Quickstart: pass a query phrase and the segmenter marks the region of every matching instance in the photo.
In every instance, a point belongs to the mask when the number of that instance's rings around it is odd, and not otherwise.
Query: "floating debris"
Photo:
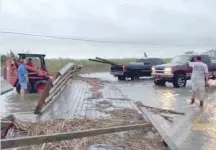
[[[127,98],[105,98],[107,99],[114,100],[127,101],[131,101],[131,99]]]
[[[92,145],[106,148],[107,146],[111,147],[115,149],[120,148],[126,150],[137,150],[146,149],[150,150],[163,149],[164,147],[161,137],[154,132],[151,128],[148,128],[140,130],[133,130],[125,132],[120,132],[124,134],[115,133],[83,138],[51,143],[45,143],[45,144],[23,147],[22,149],[34,150],[39,149],[44,149],[55,150],[59,149],[68,150],[74,150],[78,149],[87,150],[91,144]],[[107,111],[106,113],[111,115],[111,118],[101,119],[92,119],[86,118],[70,120],[65,120],[61,119],[52,121],[48,121],[43,123],[34,123],[26,122],[15,120],[15,126],[21,130],[15,132],[17,136],[33,136],[40,135],[57,133],[66,132],[79,131],[93,129],[126,125],[131,125],[135,123],[142,123],[146,122],[144,118],[136,110],[130,109],[117,109],[119,110]],[[155,134],[153,140],[147,137],[148,130]],[[105,101],[103,101],[102,104],[109,104]]]
[[[145,107],[146,109],[155,113],[167,113],[179,115],[185,115],[185,113],[183,112],[178,112],[173,110],[165,109],[158,108],[149,106],[142,104],[142,102],[138,101],[135,103],[137,106],[138,107]]]

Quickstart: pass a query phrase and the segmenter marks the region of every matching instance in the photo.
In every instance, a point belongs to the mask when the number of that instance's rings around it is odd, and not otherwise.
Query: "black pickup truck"
[[[177,88],[186,86],[187,80],[190,80],[192,72],[192,66],[191,68],[188,64],[189,61],[193,62],[196,55],[190,54],[192,55],[180,55],[173,58],[170,63],[161,65],[156,65],[152,67],[152,75],[154,79],[154,83],[157,85],[159,85],[164,86],[166,82],[170,82],[174,84],[172,85]],[[212,62],[209,56],[207,55],[200,55],[203,62],[207,64],[208,65],[209,73],[209,79],[215,79],[216,73],[216,64]]]
[[[148,58],[146,59],[137,59],[136,62],[125,65],[111,65],[110,69],[110,73],[115,76],[118,77],[119,80],[125,80],[127,78],[131,78],[131,80],[136,79],[138,79],[140,77],[147,77],[151,76],[152,70],[151,71],[152,66],[157,65],[164,64],[166,63],[162,60],[158,58]]]
[[[152,66],[157,65],[165,64],[165,63],[162,59],[156,58],[147,58],[137,59],[136,62],[133,62],[129,64],[125,65],[120,65],[113,62],[109,61],[108,60],[96,57],[96,59],[89,59],[89,60],[98,62],[103,63],[109,64],[111,65],[110,69],[110,73],[116,77],[118,77],[118,80],[125,80],[126,78],[130,78],[132,79],[130,80],[137,79],[140,77],[142,77],[147,76],[147,77],[151,76],[152,70],[151,71]]]

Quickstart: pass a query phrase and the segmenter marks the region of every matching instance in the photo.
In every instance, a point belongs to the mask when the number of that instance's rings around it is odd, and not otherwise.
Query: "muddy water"
[[[13,90],[13,88],[7,81],[2,78],[0,80],[0,93],[3,94],[7,93],[12,90]]]
[[[1,118],[8,115],[9,114],[15,114],[13,115],[20,114],[32,114],[35,108],[37,101],[38,95],[34,94],[26,94],[24,99],[23,100],[21,99],[19,94],[16,93],[16,91],[11,91],[13,92],[10,92],[1,96],[0,97],[0,108]]]
[[[126,97],[135,101],[140,101],[147,105],[154,106],[156,106],[164,108],[169,108],[183,111],[185,109],[185,105],[189,105],[188,104],[190,100],[191,92],[191,85],[190,80],[188,83],[186,87],[187,88],[182,88],[176,89],[171,86],[173,85],[168,83],[166,87],[159,87],[154,85],[153,81],[149,78],[144,78],[140,80],[134,81],[122,81],[120,82],[114,77],[108,73],[96,73],[92,74],[85,74],[81,76],[83,76],[98,78],[108,81],[115,85]],[[11,92],[4,95],[0,96],[0,109],[1,117],[11,113],[19,113],[17,112],[26,113],[33,113],[35,107],[37,102],[38,96],[39,95],[33,94],[27,94],[24,100],[21,100],[19,95],[14,91]],[[212,93],[215,91],[216,87],[214,83],[211,87],[206,89],[207,91],[206,97],[207,97]]]

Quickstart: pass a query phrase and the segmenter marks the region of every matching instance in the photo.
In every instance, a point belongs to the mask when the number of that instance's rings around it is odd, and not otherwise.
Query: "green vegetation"
[[[83,72],[87,73],[88,72],[101,72],[108,71],[110,66],[111,65],[100,63],[99,63],[87,60],[87,59],[80,60],[72,59],[66,59],[60,58],[58,59],[48,59],[46,60],[46,64],[48,69],[51,73],[55,73],[58,70],[63,66],[70,62],[74,62],[72,63],[83,65]],[[126,58],[122,59],[107,59],[118,64],[125,65],[123,64],[127,64],[131,62],[135,62],[136,58]],[[163,60],[166,62],[170,62],[171,58],[167,58]]]
[[[99,72],[108,71],[110,66],[111,65],[100,63],[99,63],[87,60],[87,59],[78,60],[74,59],[66,59],[61,58],[57,59],[48,59],[47,58],[46,63],[48,70],[52,73],[54,73],[58,70],[63,66],[70,62],[77,64],[83,65],[83,72]],[[124,59],[109,59],[109,60],[118,64],[127,64],[136,60],[135,58],[126,58]]]
[[[1,63],[5,63],[6,59],[9,58],[17,58],[17,54],[16,56],[10,49],[10,52],[5,54],[3,54],[0,56],[1,58]]]
[[[77,64],[83,65],[82,73],[99,72],[104,72],[109,70],[110,65],[101,63],[99,63],[87,60],[88,59],[83,59],[79,60],[67,58],[60,58],[56,59],[46,59],[46,64],[48,71],[54,74],[61,68],[65,65],[70,62]],[[108,59],[111,61],[122,65],[127,64],[131,62],[135,62],[136,58],[126,58],[122,59]],[[5,55],[1,55],[1,67],[3,70],[5,62],[8,58],[17,58],[17,56],[11,51]],[[165,62],[169,62],[170,60],[170,58],[166,58],[165,61]]]

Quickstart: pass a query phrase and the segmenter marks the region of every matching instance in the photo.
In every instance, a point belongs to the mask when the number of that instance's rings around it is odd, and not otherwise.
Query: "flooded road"
[[[16,92],[14,89],[13,91],[0,96],[0,117],[2,118],[10,114],[15,114],[13,115],[20,114],[32,114],[34,110],[37,103],[37,98],[38,100],[39,95],[35,94],[26,94],[24,100],[21,100],[20,95],[16,93]]]
[[[112,76],[108,73],[96,73],[98,74],[83,75],[86,76],[95,78],[99,78],[103,80],[110,81],[119,89],[123,92],[123,94],[134,101],[140,101],[145,104],[150,106],[163,108],[166,109],[173,109],[181,111],[184,111],[185,107],[185,105],[189,104],[192,92],[191,88],[191,83],[190,79],[187,83],[187,86],[184,88],[173,88],[173,85],[170,83],[166,83],[166,86],[164,87],[159,86],[155,86],[151,78],[143,78],[139,80],[135,81],[123,81],[119,82],[116,78]],[[207,88],[206,89],[206,98],[216,91],[216,82],[214,81],[210,81],[211,87]],[[199,101],[197,96],[196,104],[197,102],[197,105]]]
[[[203,112],[199,112],[200,110],[198,106],[199,102],[198,97],[195,105],[189,105],[192,91],[191,88],[191,83],[189,80],[185,88],[173,88],[173,84],[167,83],[165,87],[155,86],[151,78],[144,78],[134,81],[119,81],[108,73],[95,73],[93,74],[83,74],[82,77],[74,78],[60,95],[57,99],[53,100],[53,102],[47,109],[43,111],[42,115],[38,117],[33,114],[39,95],[35,94],[27,94],[25,100],[21,100],[19,95],[15,91],[5,94],[0,97],[1,117],[5,116],[12,113],[13,114],[20,117],[25,120],[29,120],[35,118],[39,121],[43,121],[55,119],[71,119],[83,117],[86,118],[101,118],[110,117],[106,112],[115,110],[117,108],[132,109],[140,111],[135,104],[136,101],[140,101],[145,105],[166,109],[170,109],[181,112],[185,112],[185,116],[174,117],[174,123],[168,124],[162,117],[150,112],[145,112],[145,116],[153,117],[153,120],[157,121],[156,125],[161,125],[167,128],[168,132],[174,141],[178,141],[177,146],[185,150],[189,146],[195,147],[197,149],[205,149],[210,145],[206,144],[211,142],[211,146],[215,147],[215,133],[212,132],[215,131],[215,112],[214,110],[215,106],[210,100],[216,89],[215,81],[211,81],[211,87],[206,89],[206,107]],[[197,117],[196,121],[190,120],[191,117]],[[192,140],[196,142],[196,145],[191,144]],[[130,114],[123,114],[123,116],[127,116]],[[202,145],[207,145],[207,146],[202,147]],[[208,128],[212,129],[207,130]],[[206,123],[210,122],[210,124]]]
[[[7,81],[2,78],[0,80],[0,91],[1,95],[2,95],[9,92],[13,90],[13,88]]]
[[[183,111],[188,108],[185,106],[189,107],[189,103],[191,95],[191,83],[189,80],[185,88],[173,88],[172,84],[168,83],[167,82],[166,87],[155,86],[151,78],[143,78],[139,80],[135,81],[119,81],[114,77],[108,73],[95,73],[93,74],[85,74],[81,76],[86,77],[99,78],[102,80],[108,81],[125,95],[129,99],[136,101],[140,101],[145,104],[151,106],[163,108],[179,110],[179,111]],[[23,104],[23,102],[15,91],[13,91],[0,96],[0,109],[1,117],[11,113],[19,113],[17,112],[26,113],[33,113],[35,107],[38,99],[39,95],[35,94],[27,94]],[[212,94],[216,88],[214,80],[213,83],[214,85],[209,88],[206,88],[207,94],[206,92],[206,97]],[[198,104],[198,98],[196,103]],[[4,87],[4,85],[1,86]]]

